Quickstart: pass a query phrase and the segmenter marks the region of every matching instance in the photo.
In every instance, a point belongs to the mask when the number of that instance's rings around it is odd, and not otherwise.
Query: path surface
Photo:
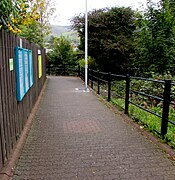
[[[78,88],[82,88],[82,83],[78,78],[70,77],[49,77],[45,93],[36,116],[32,127],[16,168],[13,180],[40,180],[38,179],[47,180],[104,180],[126,180],[144,180],[175,180],[175,167],[167,157],[154,145],[129,125],[123,122],[120,116],[117,116],[102,103],[98,99],[92,92],[86,93],[74,89]]]

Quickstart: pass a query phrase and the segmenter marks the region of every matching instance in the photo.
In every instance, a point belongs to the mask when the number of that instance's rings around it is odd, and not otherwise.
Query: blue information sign
[[[32,51],[30,50],[24,49],[20,47],[16,47],[15,51],[16,57],[15,56],[16,64],[16,78],[17,100],[20,101],[21,101],[27,92],[33,84],[33,66]]]

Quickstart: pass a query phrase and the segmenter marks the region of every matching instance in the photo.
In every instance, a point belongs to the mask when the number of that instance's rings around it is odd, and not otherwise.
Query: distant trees
[[[88,47],[90,56],[95,59],[98,69],[106,71],[110,71],[124,74],[131,73],[136,75],[149,76],[153,73],[162,74],[170,73],[174,76],[175,72],[175,0],[161,0],[155,4],[151,0],[147,0],[147,7],[144,12],[134,11],[130,8],[120,7],[108,8],[96,10],[89,12],[88,17]],[[84,15],[73,17],[72,24],[73,29],[77,31],[81,40],[80,49],[84,51],[84,28],[85,25],[84,20]]]
[[[122,73],[126,72],[129,66],[130,62],[129,63],[130,53],[133,51],[132,40],[133,31],[135,30],[134,19],[135,21],[134,11],[130,8],[126,8],[122,7],[120,8],[116,7],[110,9],[108,8],[91,11],[88,15],[88,21],[89,25],[88,30],[88,47],[89,55],[93,58],[95,58],[98,68],[104,71],[110,71],[115,72]],[[80,49],[83,50],[84,48],[84,39],[85,41],[84,32],[84,25],[85,27],[84,19],[84,15],[73,17],[72,21],[73,25],[73,29],[77,31],[79,35],[81,40]]]
[[[58,65],[61,64],[68,64],[75,63],[75,56],[71,42],[64,37],[62,35],[60,38],[52,36],[49,41],[49,46],[48,48],[52,50],[48,53],[48,57],[50,64]]]

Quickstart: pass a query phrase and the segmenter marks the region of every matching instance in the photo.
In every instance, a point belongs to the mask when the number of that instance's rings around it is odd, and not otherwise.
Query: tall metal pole
[[[89,90],[88,89],[88,85],[86,84],[88,84],[87,80],[88,82],[88,12],[87,8],[88,10],[87,5],[88,5],[87,0],[84,1],[86,1],[85,6],[86,4],[85,11],[85,91]]]

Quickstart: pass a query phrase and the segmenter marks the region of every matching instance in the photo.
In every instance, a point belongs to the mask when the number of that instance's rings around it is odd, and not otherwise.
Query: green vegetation
[[[156,131],[160,132],[161,126],[161,118],[160,118],[145,111],[131,104],[129,106],[129,114],[131,117],[133,119],[140,124],[140,128],[144,128],[147,129],[153,133],[153,134],[158,135],[156,132]],[[168,132],[166,136],[165,135],[166,142],[168,142],[174,149],[175,147],[175,126],[169,123],[168,126]],[[119,99],[113,98],[112,97],[111,102],[115,105],[120,109],[124,109],[124,99],[118,98]],[[171,107],[170,110],[170,119],[174,119],[175,115],[175,109]],[[163,109],[159,107],[155,107],[151,109],[158,114],[160,114],[162,110]]]
[[[155,4],[151,0],[147,0],[147,8],[142,12],[138,10],[136,12],[130,8],[120,7],[105,8],[91,11],[88,15],[88,21],[89,23],[88,27],[89,31],[88,37],[89,47],[89,56],[96,60],[97,69],[108,72],[110,71],[119,74],[125,74],[127,73],[138,76],[151,77],[152,73],[161,74],[161,75],[169,73],[174,76],[175,72],[175,22],[175,1],[169,0],[159,0],[159,2]],[[72,18],[72,26],[74,30],[76,30],[80,38],[80,49],[84,51],[85,29],[84,15],[80,15]]]
[[[42,47],[44,47],[46,37],[47,37],[50,32],[50,28],[49,19],[52,14],[53,14],[54,10],[53,6],[52,1],[48,0],[1,0],[0,5],[0,29],[4,29],[8,31],[11,31],[28,40],[32,42],[36,43]]]
[[[63,64],[75,64],[76,62],[76,57],[74,52],[73,49],[71,42],[64,37],[62,35],[60,38],[52,36],[49,41],[49,46],[48,48],[52,50],[48,53],[48,59],[50,64],[56,65]]]
[[[160,81],[158,82],[154,80],[170,79],[175,80],[169,73],[163,76],[154,74],[152,74],[152,78],[148,79],[143,78],[139,79],[130,78],[130,85],[129,102],[130,100],[129,106],[128,113],[131,118],[139,124],[141,129],[143,128],[148,130],[153,133],[153,134],[162,138],[160,135],[161,131],[162,116],[163,108],[163,101],[160,99],[163,98],[164,91],[164,87],[165,81]],[[115,105],[119,110],[124,111],[125,109],[125,92],[126,80],[118,77],[115,81],[114,78],[111,83],[111,103]],[[171,104],[169,109],[168,126],[168,132],[162,140],[167,143],[175,149],[175,104]],[[100,94],[103,98],[107,100],[108,92],[108,87],[107,83],[100,82]],[[171,84],[171,102],[174,103],[175,101],[175,84]],[[94,83],[93,89],[97,92],[98,88],[96,78]],[[147,97],[145,94],[152,95]],[[154,97],[159,97],[155,100]],[[99,77],[102,79],[104,77]],[[137,93],[140,92],[141,94]]]
[[[1,28],[6,29],[13,29],[15,25],[15,21],[14,23],[13,19],[21,19],[21,13],[26,13],[25,9],[28,4],[25,4],[26,1],[19,0],[13,1],[15,0],[1,0],[0,5],[0,15],[1,13],[0,20],[0,30]],[[22,6],[21,7],[21,8],[18,7]]]
[[[165,83],[157,83],[153,81],[138,80],[132,79],[130,85],[131,85],[130,90],[130,101],[142,107],[143,108],[153,112],[159,115],[160,116],[162,116],[163,104],[161,101],[135,93],[132,93],[133,90],[142,92],[143,93],[163,98],[164,84]],[[161,130],[161,117],[158,117],[130,103],[129,108],[129,116],[137,122],[140,123],[140,127],[148,129],[148,130],[157,135],[158,134],[154,132],[160,132]],[[114,81],[112,84],[112,95],[111,102],[115,105],[121,110],[125,110],[125,81]],[[168,123],[168,132],[166,136],[165,137],[166,141],[170,143],[171,146],[175,148],[175,126],[170,123]],[[169,119],[170,121],[175,122],[175,109],[174,105],[170,105],[169,115]],[[158,75],[160,76],[153,75],[154,79],[163,79],[168,77],[171,75],[162,76]],[[172,93],[171,98],[172,96],[172,102],[175,98],[174,93]],[[172,92],[174,92],[174,85],[172,85],[172,89],[171,87]],[[122,97],[118,97],[118,95],[120,96]]]
[[[174,67],[175,45],[175,12],[174,14],[175,8],[175,2],[171,0],[160,0],[156,5],[150,0],[147,3],[147,9],[143,14],[139,12],[136,13],[135,26],[136,24],[136,30],[133,35],[133,39],[134,43],[133,42],[134,51],[131,55],[132,65],[133,68],[137,67],[137,73],[140,75],[145,75],[149,76],[153,72],[157,73],[162,74],[169,72],[174,75],[175,65]]]
[[[96,10],[89,12],[88,17],[89,26],[88,29],[89,32],[88,37],[88,49],[89,55],[95,60],[99,70],[106,71],[110,71],[115,72],[117,68],[117,72],[126,72],[129,65],[129,55],[132,50],[132,34],[135,29],[134,24],[134,11],[130,8],[126,8],[122,7],[120,8],[116,7],[111,9],[107,8]],[[73,25],[73,29],[77,31],[79,35],[80,39],[80,44],[79,49],[84,50],[85,39],[84,34],[85,36],[85,27],[84,16],[80,15],[73,18],[72,21]]]

